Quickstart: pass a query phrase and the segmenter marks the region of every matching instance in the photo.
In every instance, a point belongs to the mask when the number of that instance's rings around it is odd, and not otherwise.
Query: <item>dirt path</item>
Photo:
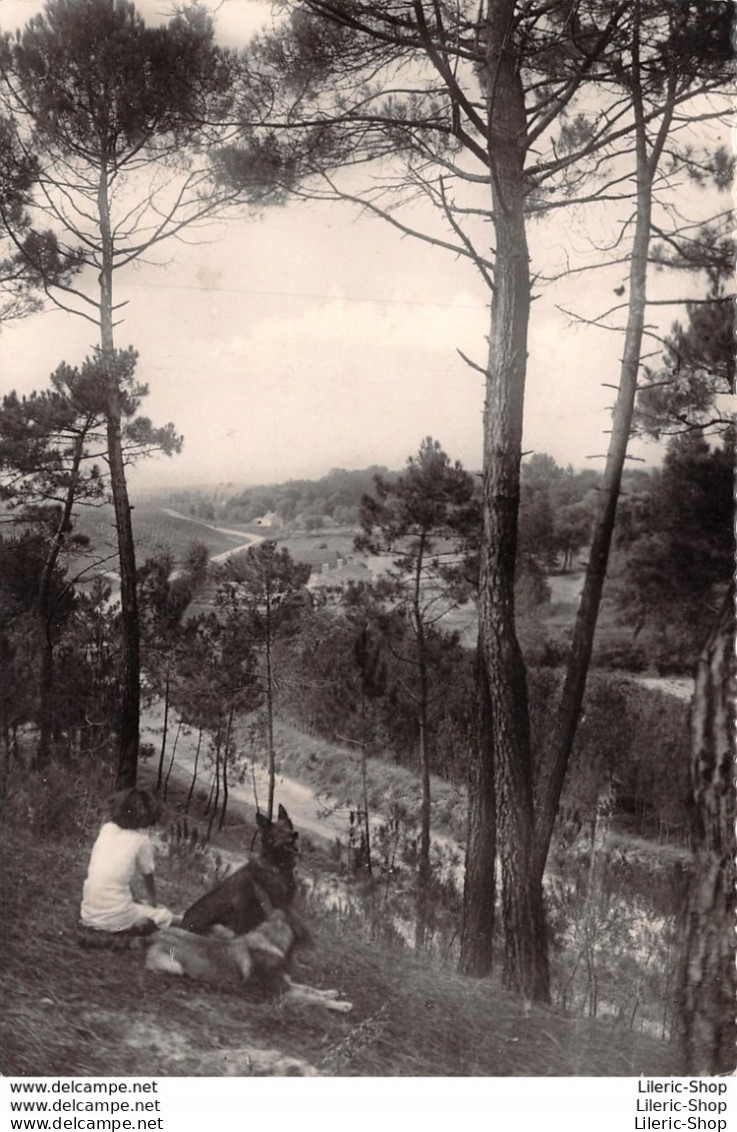
[[[247,541],[231,548],[212,557],[209,562],[219,563],[236,554],[264,541],[264,536],[252,534],[246,536],[242,530],[217,526],[212,523],[185,515],[177,510],[169,508],[161,508],[162,511],[172,517],[187,521],[204,528],[211,530],[229,537],[241,539],[247,536]]]
[[[663,692],[684,701],[690,701],[694,691],[694,679],[690,677],[676,677],[658,676],[654,677],[636,676],[632,678],[644,687]]]
[[[345,841],[348,835],[349,811],[332,800],[323,797],[317,798],[311,788],[283,775],[277,775],[275,801],[285,806],[295,824],[301,831],[330,845],[338,838]],[[245,806],[252,815],[256,809],[256,796],[263,805],[268,789],[268,775],[265,767],[251,764],[246,783],[229,785],[229,805]],[[193,771],[198,736],[196,729],[182,725],[177,742],[172,778],[188,788]],[[163,704],[158,701],[141,712],[141,738],[143,742],[153,743],[156,753],[153,760],[153,770],[157,767],[163,726]],[[208,786],[213,775],[205,760],[205,746],[207,739],[203,736],[198,775],[199,787]],[[168,765],[179,723],[176,716],[170,712],[165,769]]]

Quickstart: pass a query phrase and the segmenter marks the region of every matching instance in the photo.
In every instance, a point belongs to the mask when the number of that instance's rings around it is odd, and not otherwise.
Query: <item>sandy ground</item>
[[[554,575],[547,576],[546,580],[550,588],[552,602],[570,604],[579,600],[584,582],[584,573],[576,573],[576,574]]]

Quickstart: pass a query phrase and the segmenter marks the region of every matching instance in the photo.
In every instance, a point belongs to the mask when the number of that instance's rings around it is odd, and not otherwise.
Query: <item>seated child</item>
[[[157,805],[147,790],[132,788],[116,793],[111,802],[111,820],[103,824],[92,850],[81,906],[81,921],[84,926],[106,932],[143,932],[169,926],[172,922],[172,913],[166,908],[157,906],[154,877],[154,852],[148,829],[158,820]],[[131,885],[140,875],[149,903],[137,903]]]

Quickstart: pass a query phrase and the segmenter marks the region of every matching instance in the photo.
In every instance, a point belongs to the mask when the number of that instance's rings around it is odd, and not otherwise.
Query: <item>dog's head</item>
[[[299,854],[298,841],[299,835],[292,822],[285,808],[280,803],[276,820],[270,820],[260,813],[256,814],[257,822],[261,836],[262,855],[265,860],[282,870],[294,868]]]

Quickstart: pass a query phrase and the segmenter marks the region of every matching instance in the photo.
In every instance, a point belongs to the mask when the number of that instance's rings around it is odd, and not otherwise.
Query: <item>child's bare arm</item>
[[[152,873],[143,874],[143,882],[146,892],[148,903],[153,906],[157,906],[156,892],[154,874]]]

